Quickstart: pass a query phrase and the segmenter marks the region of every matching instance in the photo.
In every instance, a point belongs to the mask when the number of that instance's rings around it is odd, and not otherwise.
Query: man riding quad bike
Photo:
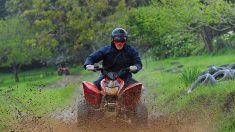
[[[58,73],[58,75],[69,75],[70,74],[69,69],[66,65],[65,63],[61,63],[63,64],[59,64],[61,65],[59,66],[57,71]]]
[[[81,125],[85,123],[88,123],[90,119],[97,115],[102,117],[114,117],[115,120],[119,119],[130,123],[134,124],[138,123],[147,125],[148,119],[148,115],[147,108],[141,100],[142,90],[142,84],[132,78],[132,73],[136,73],[142,69],[142,64],[139,56],[137,51],[131,46],[126,44],[127,38],[127,32],[122,28],[117,28],[112,31],[112,40],[110,46],[106,46],[100,49],[88,56],[85,62],[84,66],[86,70],[93,71],[101,71],[101,76],[97,80],[92,83],[91,82],[83,81],[83,88],[84,96],[85,100],[80,102],[78,106],[78,125]],[[103,68],[95,67],[93,63],[97,63],[102,60]]]

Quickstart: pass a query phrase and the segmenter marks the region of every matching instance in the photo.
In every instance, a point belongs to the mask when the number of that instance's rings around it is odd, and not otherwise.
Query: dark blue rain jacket
[[[142,63],[140,59],[139,55],[136,49],[129,45],[125,44],[122,50],[117,50],[114,44],[109,45],[111,46],[106,46],[102,48],[101,48],[87,57],[85,62],[84,67],[86,67],[86,65],[92,65],[102,60],[103,60],[102,64],[104,68],[110,71],[114,72],[119,71],[122,69],[127,68],[134,65],[137,66],[138,71],[137,72],[142,69]],[[132,76],[133,75],[129,72],[122,76],[122,78],[131,78]]]

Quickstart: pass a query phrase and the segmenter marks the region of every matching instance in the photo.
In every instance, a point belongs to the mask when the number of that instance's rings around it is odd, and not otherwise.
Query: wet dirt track
[[[76,123],[76,121],[74,122],[66,122],[62,120],[50,118],[39,119],[34,121],[24,122],[24,125],[17,129],[20,131],[29,132],[121,132],[141,132],[145,131],[152,132],[202,132],[212,132],[213,130],[210,125],[210,122],[203,121],[203,122],[198,121],[188,117],[187,118],[173,117],[167,117],[161,116],[154,119],[150,119],[149,122],[150,122],[148,127],[136,126],[132,126],[127,124],[121,123],[115,123],[107,120],[107,121],[98,122],[94,121],[93,120],[91,124],[89,124],[82,126],[81,125]]]
[[[81,95],[81,90],[78,90],[77,93],[78,97],[74,98],[70,105],[63,109],[54,112],[49,114],[44,117],[25,117],[21,119],[21,123],[15,126],[14,131],[31,132],[145,132],[186,132],[213,132],[212,125],[210,119],[202,119],[191,113],[185,113],[183,112],[178,114],[172,115],[162,115],[153,110],[150,110],[149,115],[149,125],[144,127],[140,125],[136,126],[130,125],[126,123],[115,122],[108,120],[103,119],[98,121],[92,121],[89,124],[81,126],[81,124],[77,124],[76,120],[77,116],[77,107],[78,101],[80,101],[82,96]],[[70,80],[77,80],[70,76],[64,79],[70,81],[71,84],[73,82]]]

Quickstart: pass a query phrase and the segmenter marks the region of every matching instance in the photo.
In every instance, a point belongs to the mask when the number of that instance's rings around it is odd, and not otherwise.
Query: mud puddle
[[[121,132],[157,132],[210,132],[214,131],[212,127],[211,121],[206,119],[200,119],[195,115],[183,113],[179,113],[178,115],[161,115],[156,113],[158,112],[153,112],[149,114],[149,125],[147,126],[135,125],[131,125],[127,123],[121,122],[115,122],[112,120],[107,119],[95,120],[90,121],[89,124],[84,125],[78,124],[76,120],[77,116],[77,107],[76,103],[73,105],[71,105],[64,109],[50,114],[44,117],[38,118],[25,119],[17,129],[24,132]],[[77,100],[73,102],[77,102],[79,100],[75,99]]]
[[[157,109],[153,107],[155,106],[150,106],[151,110],[149,110],[149,122],[148,126],[135,125],[131,125],[127,123],[120,122],[116,122],[106,119],[98,120],[94,120],[89,123],[85,125],[77,124],[77,111],[78,111],[77,107],[78,102],[83,98],[81,92],[81,90],[77,90],[75,94],[79,96],[74,98],[70,105],[65,108],[58,110],[43,117],[37,117],[31,116],[25,117],[21,119],[21,123],[16,125],[14,131],[31,132],[157,132],[214,132],[210,119],[199,119],[196,114],[182,112],[177,114],[171,115],[162,115],[155,110]],[[70,77],[72,76],[65,78],[64,77],[65,83],[73,83],[77,82],[76,77]]]

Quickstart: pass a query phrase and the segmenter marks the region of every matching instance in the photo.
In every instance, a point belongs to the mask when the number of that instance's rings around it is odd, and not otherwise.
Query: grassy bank
[[[143,82],[147,90],[148,95],[152,98],[154,103],[157,107],[158,111],[167,114],[172,113],[176,113],[182,111],[187,111],[199,113],[203,115],[208,115],[209,118],[214,119],[216,128],[219,131],[231,131],[235,130],[235,119],[234,121],[235,113],[235,100],[235,81],[232,80],[221,82],[215,85],[200,86],[195,89],[191,94],[187,94],[188,87],[191,86],[185,84],[182,78],[182,74],[185,70],[196,69],[201,72],[207,70],[208,66],[214,65],[219,66],[224,64],[228,64],[235,63],[235,54],[228,54],[230,55],[209,56],[196,56],[184,58],[173,58],[160,61],[154,61],[148,60],[146,64],[146,61],[142,71],[135,75],[135,78]]]
[[[6,128],[10,128],[22,118],[25,116],[29,116],[40,117],[55,110],[55,109],[59,107],[63,107],[70,100],[71,96],[74,92],[76,86],[72,85],[68,85],[64,88],[46,88],[47,84],[52,84],[58,82],[59,80],[63,80],[63,76],[58,76],[55,69],[51,68],[47,69],[43,68],[45,69],[41,69],[30,71],[20,73],[20,82],[16,83],[12,74],[1,74],[0,79],[1,80],[0,85],[0,125],[0,130]]]

